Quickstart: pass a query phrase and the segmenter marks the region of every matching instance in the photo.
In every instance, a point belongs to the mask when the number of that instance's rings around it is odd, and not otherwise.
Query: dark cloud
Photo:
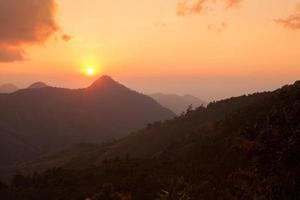
[[[180,16],[184,16],[194,14],[199,14],[203,12],[203,11],[207,9],[208,5],[213,4],[217,2],[220,2],[224,4],[226,8],[230,8],[236,6],[240,4],[242,0],[196,0],[192,2],[187,0],[182,0],[178,3],[177,8],[177,15]]]
[[[300,3],[296,8],[294,12],[290,15],[285,18],[283,18],[275,19],[274,21],[279,24],[285,27],[286,28],[294,30],[296,30],[300,29]]]
[[[31,45],[43,44],[46,40],[59,30],[59,27],[55,20],[56,10],[56,5],[55,0],[0,0],[0,62],[3,61],[7,62],[12,61],[22,60],[24,57],[24,48]]]

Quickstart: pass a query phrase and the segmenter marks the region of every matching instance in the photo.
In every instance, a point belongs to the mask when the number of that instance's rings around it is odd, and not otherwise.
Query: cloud
[[[203,10],[204,8],[204,4],[209,0],[198,0],[195,2],[191,4],[189,4],[187,0],[183,0],[179,2],[177,6],[177,15],[180,16],[184,16],[197,13],[201,13]]]
[[[19,61],[24,59],[25,53],[22,49],[15,48],[4,46],[6,47],[0,46],[0,62],[10,62]]]
[[[281,18],[273,20],[276,22],[276,23],[281,25],[285,27],[286,28],[293,30],[296,30],[300,29],[300,4],[298,4],[298,5],[293,13],[285,18]]]
[[[227,8],[238,6],[242,1],[243,0],[225,0],[225,4]]]
[[[217,23],[208,25],[207,29],[210,31],[218,33],[222,33],[226,28],[227,30],[228,24],[225,22],[219,22],[221,23]]]
[[[42,44],[54,34],[59,31],[59,27],[57,23],[55,18],[56,14],[56,5],[55,0],[0,0],[0,61],[5,62],[18,61],[24,59],[24,49],[29,46],[34,45],[38,45]]]
[[[200,14],[209,7],[208,6],[208,5],[213,4],[217,2],[219,2],[223,3],[226,8],[230,8],[238,5],[243,1],[241,0],[195,0],[194,2],[190,3],[190,1],[186,0],[182,0],[178,3],[177,8],[177,15],[180,16],[185,16],[195,14]]]
[[[61,39],[66,42],[69,42],[73,37],[69,35],[66,34],[62,34]]]

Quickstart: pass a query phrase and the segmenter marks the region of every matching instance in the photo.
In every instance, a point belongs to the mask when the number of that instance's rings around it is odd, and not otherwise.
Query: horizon
[[[271,88],[263,90],[253,91],[251,91],[247,93],[243,93],[230,96],[227,96],[221,97],[217,99],[206,99],[200,96],[191,93],[169,92],[171,91],[163,92],[159,91],[147,92],[130,87],[122,82],[109,75],[104,74],[102,75],[94,76],[89,79],[90,82],[85,84],[85,85],[77,87],[70,87],[62,85],[54,84],[56,83],[51,84],[45,81],[41,80],[34,81],[26,85],[20,87],[20,86],[15,84],[11,82],[1,83],[0,81],[0,86],[3,85],[8,84],[12,84],[18,88],[19,90],[22,89],[26,89],[32,85],[38,83],[43,83],[51,87],[54,87],[68,89],[82,89],[87,88],[93,84],[96,81],[104,77],[108,77],[121,84],[127,87],[128,88],[136,91],[146,95],[158,94],[169,95],[178,95],[183,97],[189,95],[193,96],[202,100],[209,103],[209,102],[218,101],[226,99],[233,97],[237,97],[245,95],[249,95],[257,93],[266,92],[270,92],[278,89],[286,85],[290,85],[294,84],[294,83],[299,80],[295,80],[294,82],[283,84],[281,85],[276,88]]]

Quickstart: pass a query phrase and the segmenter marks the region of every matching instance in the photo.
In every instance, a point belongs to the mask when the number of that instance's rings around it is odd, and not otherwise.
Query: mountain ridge
[[[163,106],[168,108],[178,115],[179,115],[186,111],[191,105],[193,107],[206,106],[207,104],[208,103],[202,100],[197,97],[188,94],[184,95],[170,94],[157,93],[156,93],[148,95],[151,97]]]
[[[124,138],[101,145],[80,144],[56,154],[41,158],[37,161],[25,164],[23,169],[30,174],[24,176],[17,174],[6,192],[13,195],[10,191],[17,191],[18,196],[37,197],[71,199],[81,199],[88,197],[103,199],[101,195],[104,191],[107,196],[122,193],[131,194],[136,199],[151,200],[158,199],[204,199],[213,200],[218,199],[227,200],[270,199],[274,200],[289,199],[298,199],[300,195],[300,158],[300,81],[294,84],[286,86],[274,91],[241,96],[210,103],[207,107],[198,107],[170,120],[151,123],[145,128],[135,132]],[[53,184],[44,191],[40,191],[41,186],[50,186],[49,179]],[[109,183],[111,190],[105,190]],[[21,184],[18,180],[24,180]]]
[[[46,87],[35,89],[23,89],[11,94],[4,94],[0,95],[0,125],[7,128],[0,129],[0,134],[6,135],[6,139],[0,140],[0,151],[4,156],[0,159],[0,163],[17,163],[22,161],[26,161],[31,155],[27,156],[24,147],[28,146],[29,153],[32,145],[39,155],[54,152],[73,144],[84,142],[101,143],[111,139],[123,137],[133,131],[141,128],[154,121],[170,119],[175,115],[167,109],[161,106],[149,97],[129,89],[122,85],[114,81],[110,78],[109,85],[107,77],[102,77],[92,84],[90,87],[81,89],[69,89],[50,87]],[[12,141],[16,144],[14,154],[10,154],[9,145]],[[98,85],[101,81],[105,85]],[[16,159],[15,162],[10,161]],[[97,87],[94,87],[96,82]],[[13,138],[11,133],[14,133]]]
[[[36,82],[27,87],[27,89],[38,89],[47,87],[51,87],[46,84],[46,83],[39,81],[40,82]]]
[[[13,84],[9,83],[4,84],[0,85],[0,94],[3,93],[3,94],[8,93],[12,93],[18,90],[18,87]]]

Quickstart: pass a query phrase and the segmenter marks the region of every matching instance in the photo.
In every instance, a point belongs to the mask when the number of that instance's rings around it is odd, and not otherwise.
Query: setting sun
[[[86,74],[90,76],[94,75],[95,74],[95,70],[94,67],[90,66],[86,68]]]

